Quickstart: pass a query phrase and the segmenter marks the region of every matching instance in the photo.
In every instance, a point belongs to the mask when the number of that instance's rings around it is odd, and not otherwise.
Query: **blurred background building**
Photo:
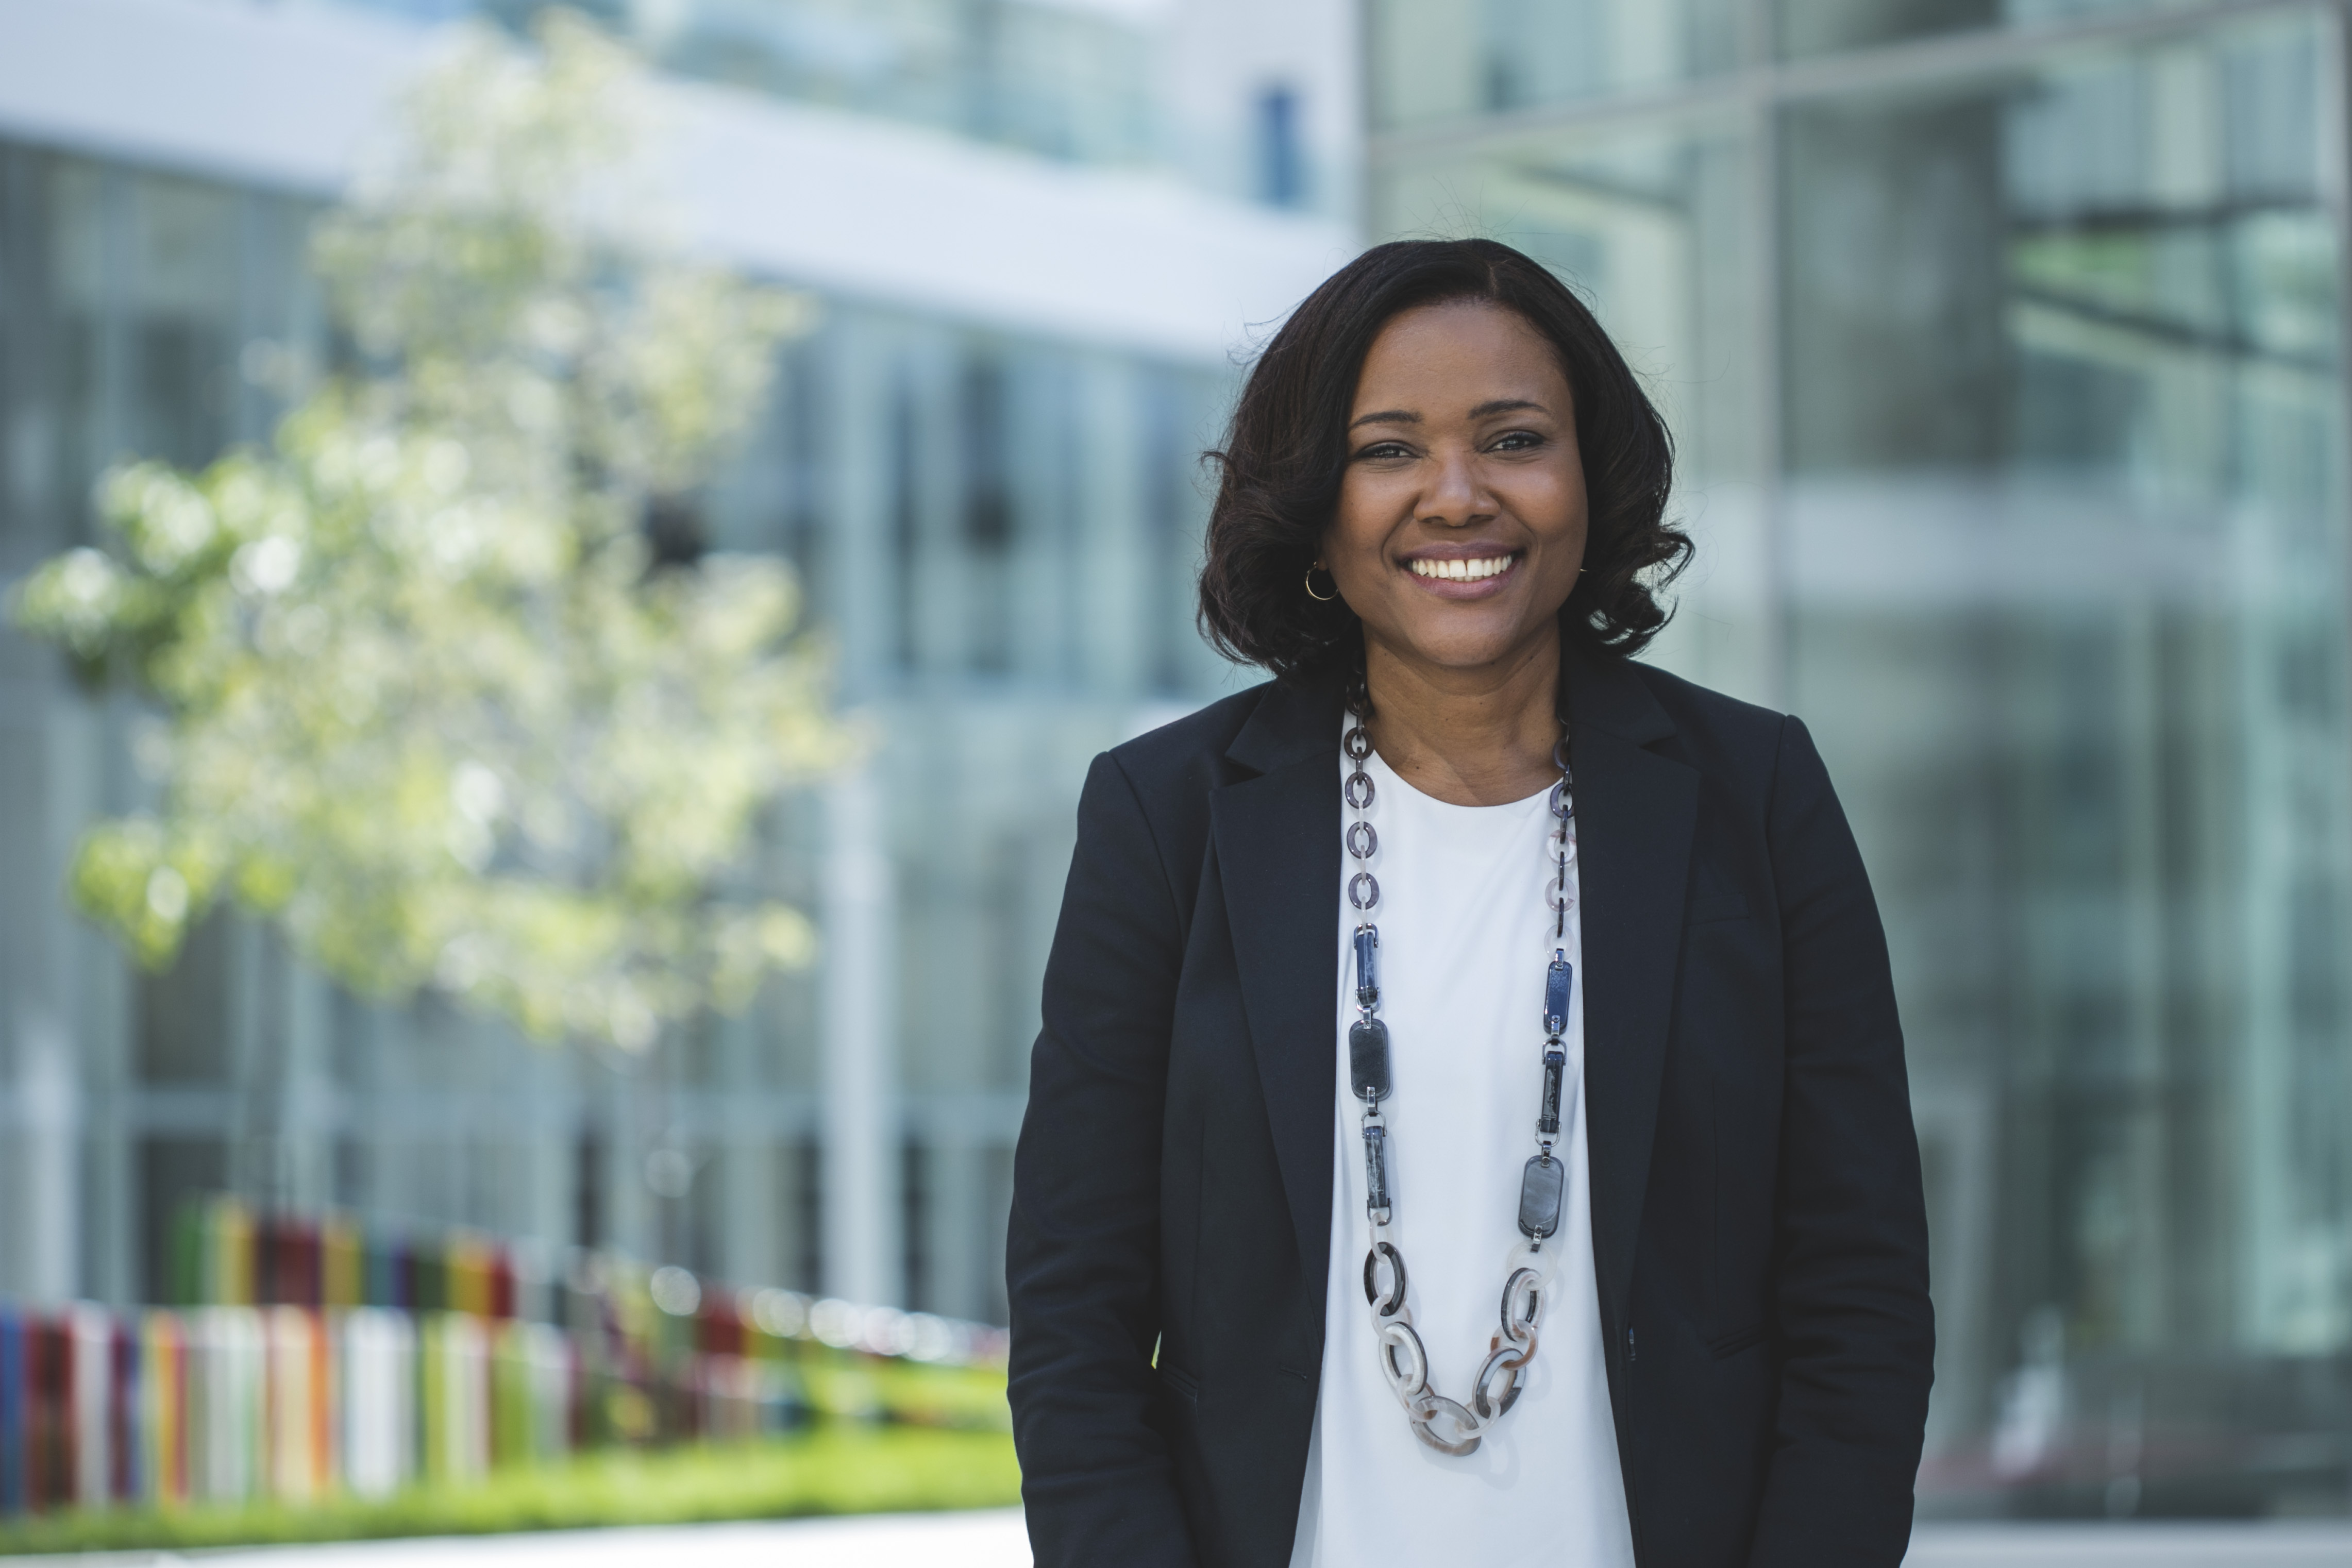
[[[824,327],[787,350],[772,409],[730,473],[669,529],[677,547],[776,549],[796,561],[881,746],[869,767],[779,825],[771,873],[824,917],[821,971],[640,1061],[545,1053],[438,1006],[363,1008],[292,965],[267,932],[222,920],[158,981],[65,916],[58,889],[78,825],[137,800],[131,707],[78,696],[47,653],[0,632],[0,1293],[131,1301],[155,1291],[171,1210],[190,1193],[567,1244],[604,1241],[702,1271],[1002,1321],[1001,1230],[1037,988],[1087,756],[1235,684],[1191,631],[1202,448],[1254,338],[1366,238],[1485,232],[1530,249],[1587,292],[1670,412],[1700,559],[1659,662],[1812,723],[1877,879],[1904,1001],[1934,1228],[1940,1362],[1925,1487],[1931,1511],[2121,1513],[2344,1511],[2352,1458],[2352,758],[2345,478],[2346,6],[2322,0],[608,0],[590,7],[669,72],[676,220],[706,249],[824,298]],[[192,462],[268,430],[288,364],[331,359],[299,261],[306,217],[344,181],[379,108],[456,16],[519,23],[529,4],[0,0],[0,580],[87,536],[90,478],[124,452]]]
[[[65,911],[60,882],[79,824],[139,801],[132,704],[85,700],[44,650],[0,632],[0,1291],[35,1299],[160,1300],[174,1212],[194,1195],[228,1191],[264,1209],[345,1210],[425,1233],[461,1225],[561,1249],[603,1243],[715,1275],[1003,1322],[1002,1231],[1036,999],[1087,757],[1232,681],[1191,632],[1190,580],[1203,507],[1193,477],[1252,323],[1275,319],[1352,250],[1359,116],[1347,5],[1295,6],[1276,27],[1242,26],[1248,7],[1136,0],[728,0],[614,4],[585,7],[668,70],[666,218],[704,249],[822,298],[824,324],[788,350],[772,404],[739,461],[691,514],[658,518],[663,550],[775,549],[793,559],[840,660],[840,695],[880,740],[870,765],[779,827],[772,876],[825,924],[826,963],[754,1010],[635,1058],[554,1053],[441,1005],[364,1007],[293,963],[271,931],[218,917],[165,977],[148,979]],[[269,432],[294,367],[334,359],[302,257],[308,219],[346,180],[393,95],[433,54],[432,25],[471,15],[520,26],[535,5],[100,0],[0,5],[0,578],[89,537],[93,477],[127,453],[193,464]]]
[[[2352,1401],[2352,734],[2347,734],[2344,352],[2346,20],[2338,5],[2065,0],[1375,0],[1369,12],[1371,233],[1484,232],[1518,243],[1578,281],[1672,408],[1702,560],[1660,659],[1706,683],[1801,714],[1815,728],[1872,867],[1892,940],[1931,1202],[1940,1354],[1926,1489],[1931,1508],[2250,1512],[2344,1508]]]

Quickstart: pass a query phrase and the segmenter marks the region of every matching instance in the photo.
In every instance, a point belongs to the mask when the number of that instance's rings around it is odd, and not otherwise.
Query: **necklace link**
[[[1348,902],[1361,916],[1352,937],[1358,1019],[1349,1029],[1350,1085],[1360,1101],[1370,1241],[1362,1270],[1366,1302],[1372,1312],[1381,1371],[1403,1408],[1416,1438],[1444,1453],[1464,1457],[1477,1451],[1486,1430],[1513,1406],[1537,1348],[1537,1331],[1558,1252],[1545,1253],[1543,1245],[1559,1228],[1565,1207],[1565,1163],[1553,1154],[1559,1129],[1566,1056],[1561,1040],[1569,1017],[1574,971],[1561,946],[1547,967],[1543,1014],[1542,1087],[1535,1155],[1525,1163],[1517,1220],[1525,1242],[1513,1247],[1500,1305],[1500,1325],[1473,1385],[1470,1408],[1429,1388],[1427,1352],[1412,1324],[1405,1257],[1389,1235],[1394,1216],[1390,1134],[1380,1103],[1394,1092],[1388,1029],[1380,1017],[1379,932],[1371,917],[1381,899],[1379,882],[1369,869],[1359,869],[1346,883]],[[1366,764],[1373,751],[1365,722],[1370,706],[1360,675],[1349,693],[1349,723],[1342,747],[1352,766],[1343,783],[1343,801],[1356,814],[1343,833],[1348,855],[1368,867],[1378,849],[1378,834],[1365,816],[1377,794]],[[1544,896],[1564,944],[1566,914],[1574,900],[1569,879],[1574,856],[1572,775],[1565,725],[1551,757],[1561,776],[1549,791],[1547,849],[1554,868]]]

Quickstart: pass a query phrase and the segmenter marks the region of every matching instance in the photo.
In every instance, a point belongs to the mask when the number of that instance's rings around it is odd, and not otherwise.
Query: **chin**
[[[1458,626],[1410,628],[1398,652],[1416,662],[1451,670],[1470,671],[1486,668],[1506,662],[1543,634],[1543,627],[1528,628],[1515,623],[1507,626],[1473,629]]]

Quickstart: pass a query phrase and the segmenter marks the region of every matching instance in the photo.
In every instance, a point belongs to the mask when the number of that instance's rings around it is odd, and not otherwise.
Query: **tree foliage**
[[[691,491],[760,402],[778,342],[808,317],[804,301],[687,260],[620,217],[646,121],[640,68],[588,26],[556,15],[530,51],[479,33],[414,90],[391,156],[319,225],[313,259],[359,368],[315,384],[264,450],[238,450],[193,475],[148,462],[118,468],[100,486],[104,548],[71,550],[27,579],[16,612],[95,683],[131,683],[162,716],[140,758],[155,779],[158,810],[97,823],[79,846],[71,894],[150,967],[170,964],[192,923],[224,900],[279,924],[306,956],[356,992],[390,998],[434,985],[541,1036],[648,1044],[665,1021],[746,1002],[767,974],[811,956],[811,924],[744,875],[763,813],[783,790],[844,761],[855,739],[829,712],[824,652],[796,632],[795,584],[777,559],[721,554],[670,562],[649,546],[647,517]]]

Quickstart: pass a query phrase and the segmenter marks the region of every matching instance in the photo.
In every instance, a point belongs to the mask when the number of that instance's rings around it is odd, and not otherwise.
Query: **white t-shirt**
[[[1360,1105],[1350,1090],[1346,1032],[1356,1018],[1351,937],[1359,917],[1344,898],[1344,882],[1362,865],[1344,853],[1336,939],[1340,946],[1332,1244],[1322,1377],[1291,1568],[1357,1568],[1365,1563],[1475,1563],[1487,1568],[1630,1568],[1634,1560],[1607,1386],[1591,1249],[1588,1150],[1582,1086],[1584,989],[1578,915],[1572,903],[1563,945],[1546,905],[1548,810],[1544,794],[1499,807],[1454,807],[1413,790],[1375,755],[1366,764],[1376,788],[1369,817],[1378,835],[1381,1015],[1390,1029],[1393,1093],[1382,1105],[1391,1140],[1391,1238],[1408,1263],[1409,1300],[1435,1391],[1464,1405],[1497,1326],[1507,1251],[1517,1243],[1520,1183],[1539,1110],[1545,967],[1560,945],[1576,968],[1567,1030],[1561,1139],[1568,1180],[1559,1267],[1519,1397],[1469,1458],[1447,1456],[1419,1440],[1381,1371],[1360,1269],[1367,1243]]]

